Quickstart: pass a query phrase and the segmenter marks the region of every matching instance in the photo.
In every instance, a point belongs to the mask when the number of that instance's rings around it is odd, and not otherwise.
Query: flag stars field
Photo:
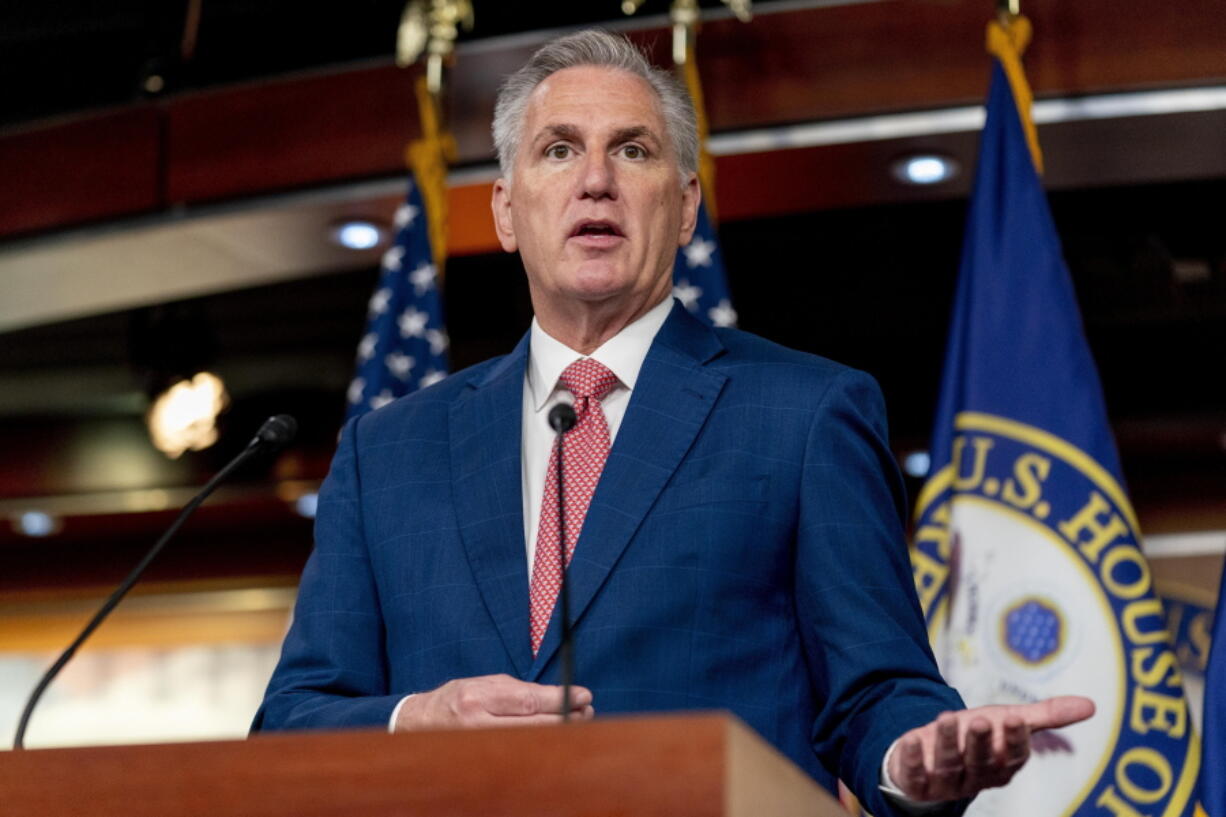
[[[370,299],[365,333],[359,343],[354,378],[348,389],[348,418],[382,407],[415,390],[446,378],[448,340],[443,321],[439,274],[428,236],[430,220],[419,190],[410,175],[405,202],[397,210],[393,220],[396,228],[394,243],[383,255],[380,279]]]
[[[424,295],[429,290],[435,286],[436,272],[434,265],[424,262],[410,273],[410,282],[413,286],[415,291],[418,296]]]
[[[372,296],[369,302],[368,313],[368,317],[374,317],[383,314],[388,308],[392,294],[391,290],[386,287],[380,287]]]
[[[691,268],[710,266],[716,246],[714,242],[705,240],[700,236],[696,236],[683,250],[686,260],[687,266]]]
[[[709,310],[708,315],[713,325],[717,327],[735,327],[737,320],[737,314],[728,299],[723,299],[714,307]]]
[[[412,306],[408,306],[400,316],[398,320],[399,330],[402,338],[419,337],[424,337],[429,317],[426,313],[418,310]]]
[[[673,296],[682,302],[687,310],[694,311],[702,294],[702,289],[692,285],[685,279],[680,279],[673,288]]]
[[[347,399],[350,404],[358,404],[362,402],[365,388],[365,380],[360,377],[356,377],[351,382],[347,391]]]
[[[388,270],[397,271],[401,269],[405,251],[402,246],[397,245],[387,250],[382,257],[382,266]]]
[[[677,250],[673,272],[674,282],[673,295],[693,315],[708,325],[730,327],[736,324],[737,316],[732,307],[721,253],[715,231],[704,204],[700,204],[694,235],[689,243]]]
[[[447,335],[444,331],[436,329],[427,329],[425,333],[425,338],[430,346],[431,353],[435,355],[441,355],[446,352],[449,347],[449,339]]]
[[[420,211],[414,205],[405,203],[401,205],[397,210],[394,216],[393,222],[396,229],[401,230],[412,225]]]
[[[416,363],[415,359],[411,356],[400,352],[392,352],[385,357],[385,364],[390,372],[398,379],[402,381],[407,380],[408,377]]]

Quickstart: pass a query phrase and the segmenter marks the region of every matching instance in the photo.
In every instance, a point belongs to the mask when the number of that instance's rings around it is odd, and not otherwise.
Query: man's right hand
[[[405,700],[397,714],[395,731],[453,728],[557,724],[562,722],[561,712],[563,691],[561,686],[549,686],[526,682],[502,674],[452,680],[430,692],[416,694]],[[571,686],[571,718],[581,720],[591,719],[594,715],[592,691],[580,686]]]

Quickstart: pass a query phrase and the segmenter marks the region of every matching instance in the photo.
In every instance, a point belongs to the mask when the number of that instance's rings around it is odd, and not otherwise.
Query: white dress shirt
[[[548,411],[559,402],[573,403],[573,395],[558,383],[561,373],[570,365],[585,356],[571,349],[545,332],[534,317],[530,331],[530,351],[523,392],[521,454],[524,533],[529,581],[533,568],[546,475],[556,435],[548,423]],[[641,368],[651,344],[672,309],[673,300],[670,296],[624,328],[587,356],[610,369],[620,382],[601,401],[611,443],[615,440]]]

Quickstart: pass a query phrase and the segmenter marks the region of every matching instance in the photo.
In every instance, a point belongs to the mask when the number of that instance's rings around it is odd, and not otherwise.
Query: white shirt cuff
[[[926,802],[912,800],[899,788],[889,774],[889,761],[898,745],[897,739],[891,744],[884,757],[881,768],[879,788],[892,802],[895,806],[905,813],[918,816],[934,812],[943,807],[946,803],[940,802]]]
[[[401,708],[407,700],[414,696],[410,694],[401,699],[393,710],[389,719],[388,726],[388,732],[393,734],[396,730],[395,728],[397,721]]]

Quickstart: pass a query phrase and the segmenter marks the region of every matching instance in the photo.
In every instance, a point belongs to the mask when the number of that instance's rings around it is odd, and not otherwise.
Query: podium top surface
[[[31,750],[0,753],[0,791],[4,791],[3,813],[24,814],[153,816],[242,814],[254,817],[336,815],[421,815],[527,817],[739,815],[842,815],[842,809],[818,785],[734,717],[719,713],[614,717],[558,726],[422,732],[392,735],[377,731],[260,734],[245,741]]]

